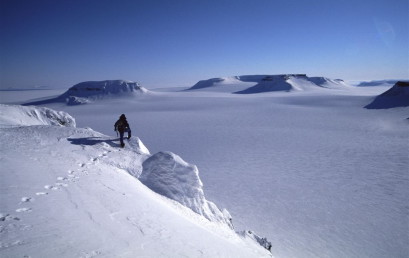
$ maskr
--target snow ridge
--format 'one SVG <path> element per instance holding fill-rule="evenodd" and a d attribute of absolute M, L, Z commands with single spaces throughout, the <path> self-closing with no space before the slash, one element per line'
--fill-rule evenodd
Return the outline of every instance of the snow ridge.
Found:
<path fill-rule="evenodd" d="M 143 170 L 141 176 L 139 177 L 140 181 L 154 191 L 169 198 L 178 202 L 210 220 L 225 223 L 231 228 L 233 228 L 232 219 L 227 210 L 221 211 L 218 208 L 215 204 L 206 200 L 203 191 L 203 185 L 199 177 L 199 172 L 197 166 L 186 163 L 182 158 L 175 154 L 170 152 L 159 152 L 152 156 L 143 163 Z"/>
<path fill-rule="evenodd" d="M 409 81 L 398 81 L 390 89 L 376 97 L 372 102 L 364 108 L 371 109 L 383 109 L 399 107 L 405 107 L 409 106 Z"/>
<path fill-rule="evenodd" d="M 173 254 L 190 257 L 198 255 L 210 257 L 271 257 L 270 253 L 261 247 L 258 239 L 246 237 L 235 232 L 231 223 L 231 216 L 226 210 L 220 211 L 215 204 L 206 200 L 197 167 L 187 163 L 178 156 L 170 152 L 160 152 L 152 156 L 137 136 L 127 139 L 125 149 L 119 148 L 118 139 L 101 134 L 89 128 L 76 128 L 74 119 L 69 114 L 41 107 L 0 105 L 0 144 L 9 144 L 1 166 L 8 172 L 3 178 L 5 187 L 0 191 L 4 199 L 0 206 L 0 253 L 9 257 L 19 257 L 28 254 L 41 257 L 92 257 L 88 254 L 110 257 L 132 257 L 136 254 L 149 257 L 166 257 Z M 150 189 L 169 198 L 160 198 Z M 38 189 L 31 193 L 27 193 L 27 188 Z M 25 234 L 25 230 L 32 230 L 29 235 Z M 20 200 L 20 202 L 13 205 L 13 200 Z M 52 244 L 53 248 L 42 248 Z M 32 238 L 33 234 L 43 237 Z M 110 239 L 108 246 L 105 239 Z M 22 159 L 26 162 L 16 162 Z M 14 206 L 14 212 L 9 209 Z"/>
<path fill-rule="evenodd" d="M 8 105 L 0 104 L 0 127 L 28 126 L 31 125 L 50 125 L 71 127 L 75 127 L 76 125 L 75 119 L 67 113 L 62 111 L 57 111 L 44 107 L 25 106 L 13 105 Z"/>

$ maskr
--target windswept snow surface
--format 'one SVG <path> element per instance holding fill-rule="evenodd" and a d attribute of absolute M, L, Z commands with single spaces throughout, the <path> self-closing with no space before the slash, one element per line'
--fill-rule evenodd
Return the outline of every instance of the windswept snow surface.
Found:
<path fill-rule="evenodd" d="M 314 85 L 317 90 L 285 92 L 281 91 L 256 94 L 230 94 L 236 90 L 216 91 L 205 88 L 198 90 L 178 92 L 172 91 L 152 94 L 136 101 L 127 99 L 109 99 L 87 105 L 71 106 L 56 103 L 46 105 L 57 110 L 64 110 L 74 116 L 79 127 L 91 127 L 107 135 L 113 135 L 113 125 L 121 113 L 126 114 L 134 134 L 140 137 L 152 153 L 163 151 L 172 151 L 198 167 L 206 198 L 231 212 L 236 230 L 252 229 L 272 243 L 272 254 L 276 257 L 358 257 L 362 258 L 395 257 L 407 258 L 409 254 L 408 214 L 409 184 L 408 168 L 409 130 L 408 107 L 399 107 L 387 109 L 364 109 L 376 97 L 390 88 L 382 86 L 372 87 L 352 87 L 330 90 Z M 233 83 L 222 87 L 234 87 Z"/>
<path fill-rule="evenodd" d="M 155 193 L 135 178 L 142 173 L 142 163 L 150 157 L 149 151 L 136 136 L 128 141 L 125 149 L 118 148 L 118 138 L 104 135 L 89 129 L 53 125 L 54 117 L 48 115 L 49 123 L 42 116 L 38 116 L 38 123 L 32 120 L 31 112 L 48 113 L 49 109 L 1 105 L 0 109 L 2 113 L 0 133 L 1 154 L 0 251 L 0 257 L 271 257 L 270 253 L 251 239 L 241 237 L 225 224 L 211 222 L 182 205 Z M 7 124 L 9 120 L 3 113 L 8 113 L 21 123 Z M 71 122 L 71 116 L 62 112 L 57 113 Z"/>

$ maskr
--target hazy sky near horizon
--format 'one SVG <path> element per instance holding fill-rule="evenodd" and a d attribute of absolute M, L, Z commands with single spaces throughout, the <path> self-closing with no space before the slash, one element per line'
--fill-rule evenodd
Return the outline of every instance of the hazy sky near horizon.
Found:
<path fill-rule="evenodd" d="M 83 81 L 115 79 L 134 80 L 149 88 L 172 86 L 191 86 L 199 80 L 217 77 L 252 74 L 305 73 L 312 76 L 321 76 L 350 80 L 409 79 L 409 0 L 208 0 L 118 0 L 48 0 L 1 0 L 0 43 L 0 88 L 41 86 L 66 88 Z"/>

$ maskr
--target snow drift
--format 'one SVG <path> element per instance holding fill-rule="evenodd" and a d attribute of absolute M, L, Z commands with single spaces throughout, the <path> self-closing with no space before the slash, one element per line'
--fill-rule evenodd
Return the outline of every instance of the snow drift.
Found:
<path fill-rule="evenodd" d="M 0 127 L 26 126 L 35 125 L 51 125 L 72 127 L 76 127 L 75 119 L 67 113 L 62 111 L 55 111 L 51 109 L 43 107 L 26 106 L 12 105 L 6 105 L 0 104 Z"/>
<path fill-rule="evenodd" d="M 230 215 L 226 210 L 220 211 L 215 204 L 206 200 L 203 191 L 203 185 L 199 177 L 199 173 L 197 167 L 187 163 L 177 155 L 170 152 L 160 152 L 147 159 L 143 164 L 143 170 L 139 179 L 143 183 L 156 192 L 178 202 L 210 220 L 224 223 L 233 228 Z"/>
<path fill-rule="evenodd" d="M 149 91 L 135 82 L 122 80 L 106 80 L 104 81 L 92 81 L 82 82 L 75 85 L 70 88 L 63 94 L 55 98 L 44 100 L 27 103 L 27 105 L 39 105 L 57 102 L 63 102 L 69 105 L 77 105 L 86 104 L 99 99 L 109 98 L 116 97 L 133 97 L 142 95 L 148 93 Z"/>
<path fill-rule="evenodd" d="M 169 152 L 150 155 L 149 151 L 137 137 L 130 138 L 124 149 L 119 148 L 118 138 L 103 135 L 89 128 L 76 128 L 74 119 L 65 112 L 59 112 L 46 108 L 0 105 L 0 145 L 7 146 L 7 152 L 2 152 L 2 172 L 2 180 L 0 210 L 0 257 L 133 257 L 137 256 L 150 257 L 271 257 L 270 253 L 259 245 L 258 241 L 238 234 L 229 228 L 230 216 L 205 199 L 200 178 L 196 167 L 185 162 L 177 155 Z M 161 193 L 166 193 L 165 197 L 159 196 L 140 182 L 142 181 Z"/>
<path fill-rule="evenodd" d="M 372 102 L 364 108 L 371 109 L 383 109 L 399 107 L 404 107 L 409 106 L 409 81 L 398 81 L 394 86 L 385 92 L 376 97 Z"/>
<path fill-rule="evenodd" d="M 219 89 L 228 85 L 235 85 L 237 89 L 231 88 L 227 89 L 233 89 L 232 92 L 240 94 L 249 94 L 278 91 L 304 91 L 322 88 L 333 89 L 343 89 L 351 87 L 340 79 L 331 79 L 323 77 L 309 77 L 304 74 L 284 74 L 280 75 L 249 75 L 209 79 L 200 81 L 187 90 L 212 89 Z"/>

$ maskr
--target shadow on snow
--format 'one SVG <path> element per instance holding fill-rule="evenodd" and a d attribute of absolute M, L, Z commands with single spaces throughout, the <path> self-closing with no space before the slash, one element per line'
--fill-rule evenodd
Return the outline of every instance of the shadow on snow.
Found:
<path fill-rule="evenodd" d="M 98 137 L 85 137 L 83 138 L 68 138 L 67 140 L 71 142 L 72 144 L 77 145 L 88 145 L 90 146 L 102 143 L 105 143 L 111 146 L 112 147 L 118 147 L 120 146 L 119 142 L 119 138 L 115 139 L 109 139 Z"/>

